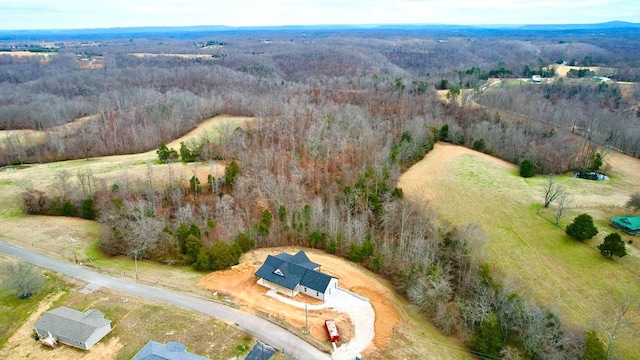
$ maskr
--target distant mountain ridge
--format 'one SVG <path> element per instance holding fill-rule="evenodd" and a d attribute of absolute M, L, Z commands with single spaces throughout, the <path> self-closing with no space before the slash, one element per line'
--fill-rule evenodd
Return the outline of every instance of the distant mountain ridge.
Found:
<path fill-rule="evenodd" d="M 104 28 L 72 29 L 5 30 L 0 30 L 0 40 L 8 40 L 58 38 L 124 37 L 140 37 L 152 35 L 177 36 L 198 33 L 257 31 L 334 31 L 367 30 L 429 31 L 475 31 L 479 30 L 500 31 L 568 31 L 625 29 L 634 30 L 640 29 L 640 23 L 636 23 L 621 21 L 610 21 L 610 22 L 587 24 L 527 24 L 523 25 L 511 24 L 485 24 L 463 25 L 439 24 L 343 24 L 309 25 L 254 26 L 242 26 L 238 27 L 221 25 L 175 26 L 124 27 Z"/>
<path fill-rule="evenodd" d="M 610 21 L 610 22 L 587 24 L 532 24 L 524 25 L 517 27 L 517 29 L 528 30 L 587 30 L 610 29 L 635 28 L 640 28 L 640 23 L 636 23 L 621 21 Z"/>

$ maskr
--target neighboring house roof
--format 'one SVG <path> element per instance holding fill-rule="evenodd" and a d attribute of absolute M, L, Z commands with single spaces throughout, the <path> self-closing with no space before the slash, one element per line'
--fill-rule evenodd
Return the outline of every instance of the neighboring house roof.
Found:
<path fill-rule="evenodd" d="M 275 350 L 272 346 L 267 345 L 260 341 L 257 342 L 250 352 L 245 358 L 244 360 L 268 360 L 275 354 Z"/>
<path fill-rule="evenodd" d="M 633 231 L 639 231 L 640 229 L 640 217 L 635 216 L 631 216 L 625 215 L 626 216 L 621 216 L 612 218 L 611 221 Z"/>
<path fill-rule="evenodd" d="M 186 346 L 179 342 L 175 342 L 171 341 L 166 344 L 164 344 L 151 340 L 130 360 L 208 360 L 207 358 L 187 352 L 186 350 Z"/>
<path fill-rule="evenodd" d="M 317 291 L 324 292 L 333 277 L 315 270 L 320 266 L 310 261 L 304 252 L 301 251 L 294 255 L 283 253 L 274 256 L 268 255 L 265 261 L 255 274 L 255 275 L 289 289 L 293 290 L 299 285 L 307 287 Z"/>
<path fill-rule="evenodd" d="M 55 336 L 61 336 L 82 343 L 86 343 L 96 330 L 110 324 L 111 320 L 104 319 L 104 314 L 98 310 L 92 309 L 83 313 L 66 307 L 60 307 L 47 312 L 34 324 L 34 328 L 43 332 L 48 332 Z"/>

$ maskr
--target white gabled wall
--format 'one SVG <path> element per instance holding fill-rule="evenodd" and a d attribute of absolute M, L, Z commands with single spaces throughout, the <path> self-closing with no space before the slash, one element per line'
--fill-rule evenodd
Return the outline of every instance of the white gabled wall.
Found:
<path fill-rule="evenodd" d="M 111 327 L 109 323 L 95 330 L 84 345 L 86 349 L 90 348 L 94 345 L 111 331 Z"/>
<path fill-rule="evenodd" d="M 320 300 L 325 301 L 326 298 L 331 295 L 333 289 L 337 288 L 338 279 L 332 278 L 324 292 L 319 291 L 300 285 L 298 285 L 296 289 L 300 292 L 304 294 Z"/>

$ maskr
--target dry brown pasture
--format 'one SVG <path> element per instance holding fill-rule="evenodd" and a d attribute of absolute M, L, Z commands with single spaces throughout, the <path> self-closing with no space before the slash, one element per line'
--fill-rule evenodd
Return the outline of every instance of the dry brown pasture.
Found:
<path fill-rule="evenodd" d="M 602 67 L 594 66 L 574 66 L 554 64 L 550 66 L 555 69 L 556 76 L 562 77 L 566 77 L 566 74 L 571 70 L 578 70 L 582 69 L 587 68 L 592 71 L 599 75 L 609 73 L 613 73 L 615 69 L 611 68 Z"/>
<path fill-rule="evenodd" d="M 210 54 L 188 54 L 168 53 L 164 54 L 154 53 L 131 53 L 133 56 L 141 58 L 148 57 L 171 57 L 189 59 L 200 59 L 219 60 L 215 58 Z"/>
<path fill-rule="evenodd" d="M 54 56 L 58 54 L 55 52 L 41 52 L 19 51 L 0 51 L 0 56 L 5 55 L 7 55 L 17 57 L 42 57 L 43 59 L 47 59 L 51 56 Z"/>

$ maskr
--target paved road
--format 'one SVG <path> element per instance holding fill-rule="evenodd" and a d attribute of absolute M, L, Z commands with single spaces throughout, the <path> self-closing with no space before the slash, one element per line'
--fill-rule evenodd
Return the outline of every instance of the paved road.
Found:
<path fill-rule="evenodd" d="M 236 323 L 243 330 L 273 347 L 291 355 L 295 358 L 305 360 L 309 359 L 328 360 L 331 356 L 322 352 L 293 334 L 272 323 L 260 318 L 240 311 L 222 304 L 195 297 L 95 272 L 82 267 L 62 262 L 6 242 L 0 240 L 0 252 L 67 276 L 115 290 L 162 302 L 205 314 L 232 323 Z"/>

